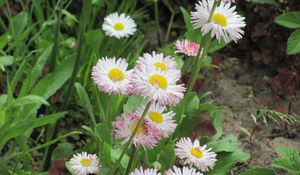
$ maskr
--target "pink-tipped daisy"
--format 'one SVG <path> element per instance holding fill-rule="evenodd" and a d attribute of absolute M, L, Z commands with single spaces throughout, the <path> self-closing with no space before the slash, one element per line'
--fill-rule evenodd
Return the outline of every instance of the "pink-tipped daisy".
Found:
<path fill-rule="evenodd" d="M 114 133 L 114 137 L 117 139 L 122 139 L 124 140 L 120 144 L 125 144 L 130 138 L 134 131 L 137 126 L 138 121 L 139 121 L 141 116 L 140 116 L 136 113 L 125 113 L 118 117 L 117 118 L 115 122 L 113 122 Z M 133 144 L 138 147 L 138 146 L 142 146 L 146 148 L 153 148 L 158 142 L 161 137 L 160 131 L 155 127 L 143 121 L 141 125 L 139 127 L 135 136 L 133 140 Z"/>
<path fill-rule="evenodd" d="M 98 174 L 99 170 L 99 162 L 98 157 L 94 154 L 89 154 L 85 152 L 84 152 L 80 154 L 79 153 L 74 155 L 73 156 L 70 161 L 70 167 L 72 171 L 79 175 L 97 174 Z"/>
<path fill-rule="evenodd" d="M 199 44 L 196 43 L 188 40 L 187 39 L 184 39 L 176 41 L 175 46 L 177 50 L 176 49 L 175 53 L 182 53 L 188 56 L 195 56 L 193 57 L 197 56 L 199 48 Z"/>
<path fill-rule="evenodd" d="M 102 26 L 103 31 L 104 30 L 106 35 L 115 37 L 119 39 L 121 38 L 128 37 L 136 32 L 136 25 L 134 21 L 131 17 L 124 14 L 113 13 L 111 14 L 110 14 L 104 18 L 104 22 Z"/>
<path fill-rule="evenodd" d="M 133 70 L 126 70 L 128 66 L 128 64 L 125 60 L 121 58 L 117 59 L 113 57 L 114 58 L 110 58 L 104 57 L 106 58 L 99 59 L 98 63 L 93 67 L 92 74 L 92 78 L 96 85 L 98 86 L 99 90 L 105 92 L 109 94 L 116 94 L 129 95 L 131 92 L 131 88 L 130 81 Z"/>
<path fill-rule="evenodd" d="M 135 72 L 132 77 L 132 83 L 133 91 L 137 94 L 141 95 L 148 98 L 148 100 L 154 103 L 156 102 L 162 105 L 174 105 L 178 103 L 182 99 L 184 95 L 185 88 L 183 84 L 176 84 L 179 80 L 181 75 L 179 71 L 175 70 L 165 71 L 158 70 L 150 67 L 143 66 L 139 69 L 135 69 Z"/>
<path fill-rule="evenodd" d="M 231 7 L 231 3 L 224 3 L 222 0 L 219 6 L 217 6 L 213 14 L 210 22 L 208 22 L 209 17 L 214 1 L 208 0 L 199 1 L 199 4 L 196 4 L 196 11 L 191 13 L 192 22 L 195 29 L 201 28 L 202 36 L 210 32 L 212 37 L 216 37 L 219 41 L 222 37 L 225 42 L 230 42 L 231 39 L 236 42 L 241 39 L 244 32 L 241 28 L 245 27 L 245 18 L 237 14 L 236 10 L 236 5 Z"/>
<path fill-rule="evenodd" d="M 211 148 L 207 149 L 206 150 L 207 146 L 206 145 L 200 146 L 199 140 L 195 140 L 193 143 L 189 138 L 182 138 L 176 143 L 175 154 L 176 156 L 183 160 L 184 160 L 184 164 L 189 164 L 190 166 L 194 166 L 203 172 L 204 172 L 208 171 L 214 167 L 216 161 L 217 161 L 215 153 L 211 151 Z"/>
<path fill-rule="evenodd" d="M 170 169 L 163 174 L 166 175 L 204 175 L 196 170 L 197 169 L 187 167 L 183 167 L 182 169 L 175 166 L 173 166 L 173 169 Z"/>
<path fill-rule="evenodd" d="M 138 168 L 134 170 L 134 171 L 129 174 L 130 175 L 161 175 L 161 173 L 158 173 L 157 170 L 153 169 L 147 169 L 143 170 L 143 169 L 141 166 L 138 170 Z"/>
<path fill-rule="evenodd" d="M 140 68 L 143 66 L 148 66 L 152 67 L 152 66 L 156 69 L 163 71 L 171 70 L 175 70 L 177 65 L 175 58 L 173 58 L 170 56 L 164 56 L 163 53 L 158 54 L 154 51 L 153 50 L 152 54 L 146 53 L 144 53 L 142 57 L 141 56 L 137 62 L 136 67 L 136 68 Z"/>
<path fill-rule="evenodd" d="M 166 108 L 165 106 L 162 106 L 158 104 L 152 104 L 145 118 L 145 120 L 159 129 L 163 137 L 166 138 L 172 134 L 175 130 L 177 125 L 173 117 L 176 114 L 172 111 L 164 113 L 166 112 L 164 112 Z M 142 108 L 137 111 L 138 115 L 142 115 L 144 108 Z"/>

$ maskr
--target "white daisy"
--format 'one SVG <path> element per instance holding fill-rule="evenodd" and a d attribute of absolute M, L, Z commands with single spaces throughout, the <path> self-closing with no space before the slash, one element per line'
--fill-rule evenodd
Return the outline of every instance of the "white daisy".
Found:
<path fill-rule="evenodd" d="M 217 6 L 211 20 L 208 24 L 208 20 L 214 1 L 210 0 L 199 1 L 199 4 L 196 4 L 196 11 L 191 13 L 192 17 L 192 22 L 195 29 L 201 28 L 202 35 L 208 34 L 207 33 L 211 32 L 211 37 L 216 37 L 219 41 L 222 37 L 226 43 L 232 39 L 236 42 L 241 39 L 244 32 L 241 28 L 242 28 L 246 25 L 244 20 L 245 18 L 237 14 L 236 10 L 236 5 L 231 7 L 231 3 L 224 3 L 222 0 L 219 6 Z"/>
<path fill-rule="evenodd" d="M 105 31 L 106 35 L 115 37 L 119 39 L 125 37 L 127 37 L 134 34 L 136 31 L 136 25 L 134 21 L 131 17 L 126 15 L 123 13 L 119 15 L 118 13 L 113 13 L 111 14 L 110 14 L 104 18 L 104 22 L 102 26 L 102 29 Z"/>
<path fill-rule="evenodd" d="M 182 169 L 175 166 L 173 166 L 173 169 L 168 169 L 170 170 L 166 171 L 164 175 L 203 175 L 203 174 L 199 172 L 195 169 L 193 168 L 183 167 Z"/>
<path fill-rule="evenodd" d="M 80 154 L 79 153 L 74 155 L 73 156 L 70 161 L 71 169 L 73 171 L 77 174 L 80 175 L 86 175 L 94 173 L 94 174 L 98 174 L 99 170 L 99 162 L 98 157 L 94 154 L 89 154 L 85 152 L 84 152 Z"/>
<path fill-rule="evenodd" d="M 164 112 L 166 108 L 165 106 L 161 106 L 158 104 L 152 104 L 149 110 L 149 111 L 145 117 L 145 120 L 159 129 L 163 137 L 166 138 L 172 134 L 175 130 L 177 125 L 175 121 L 174 119 L 173 121 L 173 116 L 176 114 L 172 111 L 165 113 Z M 137 111 L 138 115 L 142 115 L 144 108 L 142 108 Z"/>
<path fill-rule="evenodd" d="M 137 94 L 139 94 L 145 97 L 148 97 L 148 100 L 154 103 L 156 102 L 162 105 L 174 105 L 178 103 L 182 99 L 184 95 L 185 87 L 181 84 L 176 84 L 177 80 L 178 82 L 181 76 L 179 71 L 163 71 L 155 69 L 156 68 L 143 66 L 139 69 L 135 69 L 135 72 L 132 77 L 132 83 L 133 91 Z"/>
<path fill-rule="evenodd" d="M 97 84 L 100 91 L 106 92 L 110 94 L 116 94 L 129 95 L 131 91 L 130 80 L 131 75 L 133 71 L 134 70 L 126 70 L 128 65 L 128 63 L 124 60 L 126 59 L 119 58 L 117 61 L 115 57 L 111 58 L 104 57 L 106 58 L 99 59 L 98 63 L 93 67 L 92 74 L 92 79 L 94 80 L 95 84 Z"/>
<path fill-rule="evenodd" d="M 207 146 L 206 145 L 200 146 L 199 140 L 195 140 L 193 143 L 189 138 L 182 138 L 176 143 L 175 154 L 176 156 L 183 160 L 184 160 L 184 164 L 189 164 L 190 166 L 194 166 L 204 172 L 208 171 L 214 167 L 216 161 L 217 161 L 215 153 L 211 151 L 211 148 L 207 149 L 206 150 Z"/>
<path fill-rule="evenodd" d="M 175 70 L 177 65 L 175 58 L 173 58 L 170 56 L 168 56 L 164 57 L 163 53 L 157 54 L 156 53 L 154 50 L 152 53 L 152 55 L 148 53 L 144 53 L 142 57 L 141 56 L 137 62 L 137 63 L 136 67 L 139 68 L 143 66 L 153 66 L 157 69 L 162 71 L 171 70 Z"/>
<path fill-rule="evenodd" d="M 153 169 L 145 169 L 144 171 L 142 167 L 138 168 L 140 169 L 135 169 L 134 171 L 129 174 L 130 175 L 161 175 L 161 173 L 158 173 L 157 170 Z"/>

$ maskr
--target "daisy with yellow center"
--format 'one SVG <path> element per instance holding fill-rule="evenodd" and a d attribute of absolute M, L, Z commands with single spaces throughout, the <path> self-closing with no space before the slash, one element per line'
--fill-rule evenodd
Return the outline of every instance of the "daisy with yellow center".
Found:
<path fill-rule="evenodd" d="M 143 56 L 138 59 L 136 67 L 139 68 L 143 66 L 146 66 L 153 67 L 158 70 L 163 71 L 172 70 L 176 70 L 176 68 L 177 64 L 175 58 L 173 58 L 169 56 L 164 56 L 163 53 L 158 54 L 154 51 L 153 50 L 152 54 L 148 53 L 144 53 Z"/>
<path fill-rule="evenodd" d="M 81 153 L 80 155 L 80 153 L 73 155 L 73 156 L 70 161 L 70 167 L 72 171 L 79 175 L 97 174 L 98 174 L 99 170 L 99 162 L 98 157 L 94 154 L 89 154 L 85 152 Z"/>
<path fill-rule="evenodd" d="M 223 39 L 225 42 L 229 42 L 233 39 L 236 43 L 240 39 L 241 39 L 244 32 L 242 29 L 245 25 L 245 18 L 237 14 L 235 10 L 237 6 L 231 6 L 231 3 L 226 3 L 228 0 L 225 2 L 221 1 L 220 5 L 216 7 L 211 19 L 209 23 L 208 21 L 214 1 L 212 0 L 201 0 L 196 5 L 196 11 L 191 13 L 192 22 L 195 29 L 200 28 L 203 36 L 210 32 L 211 37 L 215 37 L 219 40 Z"/>
<path fill-rule="evenodd" d="M 115 122 L 113 122 L 113 134 L 116 139 L 123 139 L 122 143 L 120 144 L 125 144 L 130 138 L 137 126 L 137 124 L 141 116 L 137 113 L 133 112 L 134 113 L 125 113 L 118 117 L 117 118 Z M 151 125 L 150 125 L 144 121 L 142 123 L 137 130 L 137 132 L 133 140 L 133 143 L 136 147 L 141 146 L 145 148 L 153 148 L 158 142 L 158 141 L 161 137 L 161 135 L 158 129 Z"/>
<path fill-rule="evenodd" d="M 204 175 L 196 170 L 197 169 L 187 167 L 179 168 L 175 166 L 173 166 L 173 168 L 168 170 L 163 174 L 166 175 Z"/>
<path fill-rule="evenodd" d="M 215 153 L 211 151 L 211 148 L 207 149 L 207 145 L 200 146 L 200 142 L 196 139 L 193 143 L 190 138 L 182 138 L 176 143 L 175 148 L 175 155 L 181 159 L 182 161 L 183 159 L 184 164 L 187 164 L 191 166 L 194 166 L 203 172 L 207 172 L 208 171 L 214 167 L 216 161 L 217 161 Z"/>
<path fill-rule="evenodd" d="M 97 64 L 93 67 L 92 74 L 92 78 L 98 87 L 100 91 L 109 93 L 110 94 L 116 94 L 129 95 L 131 91 L 130 79 L 133 71 L 131 70 L 126 70 L 128 66 L 128 65 L 125 60 L 126 59 L 118 58 L 120 59 L 113 58 L 109 58 L 105 57 L 105 58 L 100 59 Z"/>
<path fill-rule="evenodd" d="M 145 120 L 160 130 L 161 135 L 165 138 L 169 137 L 175 130 L 177 125 L 175 121 L 173 118 L 175 115 L 176 114 L 172 111 L 168 112 L 164 112 L 166 109 L 166 107 L 158 104 L 152 104 L 145 118 Z M 138 115 L 142 115 L 144 108 L 142 108 L 137 110 Z"/>
<path fill-rule="evenodd" d="M 136 32 L 136 25 L 134 21 L 131 17 L 124 14 L 113 13 L 105 17 L 104 22 L 102 26 L 102 28 L 105 32 L 105 34 L 112 37 L 116 37 L 118 39 L 125 38 L 123 37 L 128 37 Z"/>
<path fill-rule="evenodd" d="M 177 84 L 177 81 L 179 81 L 181 75 L 179 70 L 171 70 L 163 71 L 156 68 L 150 65 L 144 65 L 135 69 L 132 78 L 132 85 L 134 93 L 141 95 L 148 98 L 148 100 L 154 103 L 156 102 L 161 105 L 175 105 L 183 98 L 185 89 L 183 84 Z"/>
<path fill-rule="evenodd" d="M 130 175 L 161 175 L 161 173 L 158 173 L 156 169 L 144 169 L 141 167 L 134 170 L 134 171 L 129 174 Z"/>

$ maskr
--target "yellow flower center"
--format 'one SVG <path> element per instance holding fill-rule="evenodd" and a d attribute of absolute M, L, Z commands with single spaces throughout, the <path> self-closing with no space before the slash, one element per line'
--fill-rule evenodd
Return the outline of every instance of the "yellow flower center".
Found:
<path fill-rule="evenodd" d="M 117 22 L 116 24 L 115 22 L 114 28 L 115 30 L 120 31 L 124 30 L 125 27 L 123 23 L 119 22 Z"/>
<path fill-rule="evenodd" d="M 215 23 L 221 25 L 222 26 L 226 26 L 227 24 L 227 18 L 223 15 L 219 13 L 217 13 L 213 15 L 213 19 Z"/>
<path fill-rule="evenodd" d="M 156 74 L 151 76 L 150 77 L 148 81 L 154 86 L 157 86 L 162 89 L 166 89 L 168 86 L 168 82 L 167 80 L 164 76 Z"/>
<path fill-rule="evenodd" d="M 158 124 L 163 122 L 163 117 L 160 113 L 156 112 L 149 112 L 148 117 L 149 115 L 150 119 L 156 123 L 158 123 Z"/>
<path fill-rule="evenodd" d="M 145 132 L 145 130 L 146 130 L 144 125 L 142 124 L 141 124 L 138 129 L 137 132 L 137 134 L 141 134 Z M 137 122 L 136 124 L 134 124 L 130 127 L 131 133 L 132 135 L 134 131 L 137 126 Z"/>
<path fill-rule="evenodd" d="M 190 152 L 192 155 L 198 158 L 202 158 L 203 156 L 203 155 L 202 151 L 198 148 L 192 148 Z"/>
<path fill-rule="evenodd" d="M 118 68 L 114 68 L 110 70 L 108 74 L 109 78 L 113 81 L 120 81 L 124 80 L 125 76 L 125 74 Z"/>
<path fill-rule="evenodd" d="M 156 69 L 160 69 L 162 71 L 166 71 L 167 70 L 167 66 L 163 63 L 161 62 L 158 62 L 154 63 L 154 64 L 156 68 Z"/>
<path fill-rule="evenodd" d="M 81 158 L 81 162 L 80 160 L 81 165 L 85 167 L 90 166 L 92 162 L 91 161 L 89 158 L 83 158 L 82 160 Z"/>

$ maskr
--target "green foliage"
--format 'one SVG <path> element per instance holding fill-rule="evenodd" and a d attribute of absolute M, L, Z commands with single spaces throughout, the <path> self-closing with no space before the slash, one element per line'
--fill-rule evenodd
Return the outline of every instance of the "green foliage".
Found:
<path fill-rule="evenodd" d="M 283 13 L 280 15 L 276 17 L 275 22 L 280 25 L 288 28 L 295 29 L 300 28 L 300 22 L 299 20 L 300 16 L 300 12 L 295 11 L 293 12 L 287 12 Z"/>
<path fill-rule="evenodd" d="M 266 125 L 268 126 L 268 121 L 271 121 L 277 124 L 278 125 L 280 125 L 280 122 L 284 122 L 288 124 L 289 125 L 295 124 L 298 121 L 291 115 L 279 112 L 274 110 L 271 110 L 264 108 L 260 109 L 257 109 L 255 110 L 259 113 L 256 115 L 254 115 L 252 111 L 251 114 L 251 116 L 255 124 L 258 120 L 262 120 L 265 124 Z"/>
<path fill-rule="evenodd" d="M 288 42 L 287 51 L 288 55 L 292 55 L 300 53 L 300 29 L 297 30 L 291 34 L 292 35 L 288 38 Z M 300 15 L 299 16 L 300 18 Z"/>
<path fill-rule="evenodd" d="M 276 174 L 272 169 L 264 168 L 257 167 L 250 169 L 240 174 L 241 175 L 276 175 Z"/>
<path fill-rule="evenodd" d="M 293 175 L 300 175 L 300 159 L 299 152 L 292 148 L 282 147 L 278 147 L 276 150 L 280 156 L 280 158 L 278 158 L 272 161 L 272 165 L 273 167 L 282 169 L 288 172 Z"/>
<path fill-rule="evenodd" d="M 250 154 L 242 152 L 241 150 L 236 150 L 233 152 L 222 152 L 218 153 L 217 160 L 216 164 L 213 170 L 205 174 L 206 175 L 227 175 L 228 173 L 236 163 L 241 162 L 245 162 L 250 158 Z"/>
<path fill-rule="evenodd" d="M 299 31 L 300 26 L 300 22 L 299 20 L 300 16 L 300 12 L 298 11 L 292 11 L 290 12 L 286 12 L 276 17 L 275 22 L 280 25 L 288 28 L 295 29 L 299 29 L 292 33 L 288 39 L 287 48 L 287 54 L 290 55 L 294 55 L 300 53 L 300 29 Z"/>
<path fill-rule="evenodd" d="M 12 65 L 14 61 L 14 57 L 12 56 L 6 55 L 8 56 L 0 56 L 0 69 L 3 71 L 5 71 L 5 67 L 8 66 Z"/>

